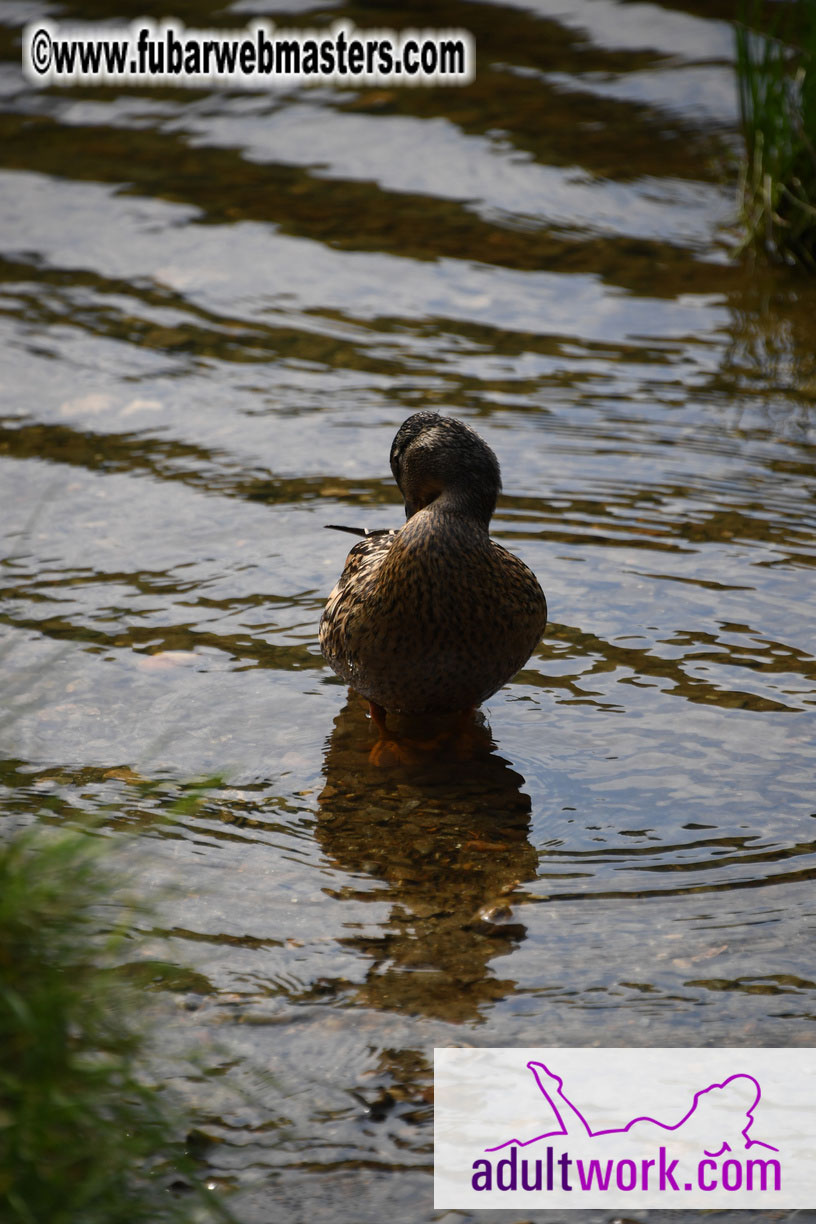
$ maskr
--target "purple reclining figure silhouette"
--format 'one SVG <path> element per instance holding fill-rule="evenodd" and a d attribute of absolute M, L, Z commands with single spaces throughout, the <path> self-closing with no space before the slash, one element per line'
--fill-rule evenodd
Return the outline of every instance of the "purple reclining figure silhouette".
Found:
<path fill-rule="evenodd" d="M 695 1093 L 690 1108 L 676 1123 L 666 1123 L 647 1116 L 636 1117 L 621 1128 L 593 1130 L 584 1116 L 563 1091 L 563 1080 L 541 1062 L 531 1061 L 526 1064 L 532 1072 L 540 1090 L 552 1109 L 561 1129 L 548 1131 L 529 1140 L 513 1138 L 486 1150 L 494 1152 L 514 1144 L 522 1148 L 541 1140 L 561 1136 L 595 1139 L 605 1136 L 632 1134 L 641 1139 L 648 1128 L 656 1128 L 658 1133 L 676 1133 L 685 1127 L 688 1135 L 696 1137 L 702 1131 L 701 1146 L 707 1156 L 716 1157 L 733 1149 L 728 1139 L 736 1140 L 735 1127 L 743 1118 L 747 1119 L 741 1130 L 737 1130 L 745 1149 L 757 1146 L 773 1151 L 778 1149 L 760 1140 L 749 1138 L 748 1133 L 754 1122 L 754 1111 L 761 1097 L 760 1085 L 752 1075 L 738 1073 Z M 726 1112 L 729 1123 L 724 1134 L 719 1128 L 723 1126 L 720 1115 Z M 752 1097 L 749 1107 L 745 1106 L 745 1091 Z"/>

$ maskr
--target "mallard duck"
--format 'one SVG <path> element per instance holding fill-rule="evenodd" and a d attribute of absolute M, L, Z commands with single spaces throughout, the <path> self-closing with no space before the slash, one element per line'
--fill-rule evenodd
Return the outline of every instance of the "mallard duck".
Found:
<path fill-rule="evenodd" d="M 340 577 L 330 595 L 319 626 L 322 653 L 335 672 L 371 703 L 371 714 L 384 735 L 385 712 L 419 715 L 471 711 L 502 687 L 527 661 L 546 627 L 547 602 L 535 575 L 520 559 L 490 539 L 488 529 L 502 483 L 496 454 L 474 430 L 458 420 L 422 411 L 407 418 L 394 438 L 390 454 L 390 467 L 404 499 L 406 522 L 400 529 L 369 533 L 351 549 Z"/>

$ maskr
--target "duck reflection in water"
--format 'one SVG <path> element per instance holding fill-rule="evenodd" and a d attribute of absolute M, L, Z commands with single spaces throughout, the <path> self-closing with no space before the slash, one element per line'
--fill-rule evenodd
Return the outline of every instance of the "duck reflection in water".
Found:
<path fill-rule="evenodd" d="M 320 624 L 320 646 L 331 668 L 367 700 L 380 736 L 370 755 L 376 764 L 416 761 L 423 751 L 439 745 L 439 736 L 395 736 L 386 726 L 386 713 L 419 716 L 460 714 L 466 744 L 470 713 L 509 680 L 527 661 L 545 630 L 547 602 L 534 574 L 519 558 L 489 539 L 489 524 L 502 483 L 497 456 L 472 428 L 454 419 L 422 411 L 409 417 L 397 432 L 390 451 L 390 466 L 404 499 L 406 522 L 402 529 L 371 532 L 351 549 L 340 577 L 327 602 Z M 449 729 L 442 729 L 442 740 L 452 737 Z"/>
<path fill-rule="evenodd" d="M 444 750 L 419 764 L 372 771 L 368 761 L 365 702 L 353 695 L 336 719 L 325 757 L 325 785 L 320 795 L 316 836 L 329 863 L 348 876 L 382 881 L 381 887 L 344 885 L 337 897 L 389 903 L 391 913 L 379 932 L 348 936 L 343 942 L 358 949 L 372 961 L 365 980 L 356 990 L 363 1005 L 460 1022 L 478 1017 L 483 1006 L 514 992 L 515 981 L 493 976 L 491 961 L 514 950 L 525 937 L 527 929 L 513 917 L 513 890 L 536 876 L 537 854 L 529 839 L 531 800 L 521 789 L 525 781 L 496 751 L 488 729 L 482 724 L 466 761 Z"/>

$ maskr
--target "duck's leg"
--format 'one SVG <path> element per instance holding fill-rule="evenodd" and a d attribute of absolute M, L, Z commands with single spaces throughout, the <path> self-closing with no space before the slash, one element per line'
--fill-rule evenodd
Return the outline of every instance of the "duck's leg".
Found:
<path fill-rule="evenodd" d="M 379 766 L 391 766 L 399 764 L 416 764 L 425 756 L 437 752 L 448 744 L 452 745 L 453 754 L 459 759 L 468 759 L 490 746 L 490 733 L 473 725 L 474 708 L 459 712 L 452 724 L 442 729 L 429 739 L 420 739 L 396 734 L 388 729 L 386 721 L 386 710 L 376 703 L 369 701 L 370 716 L 377 729 L 378 737 L 369 754 L 370 763 Z"/>
<path fill-rule="evenodd" d="M 388 738 L 388 733 L 386 721 L 387 712 L 384 708 L 373 701 L 369 701 L 369 713 L 372 720 L 375 724 L 382 739 Z"/>
<path fill-rule="evenodd" d="M 379 766 L 390 766 L 398 764 L 414 764 L 419 759 L 415 748 L 403 739 L 401 739 L 389 732 L 386 721 L 386 709 L 371 700 L 369 704 L 370 716 L 378 731 L 378 739 L 370 750 L 369 759 L 370 763 Z"/>
<path fill-rule="evenodd" d="M 482 756 L 489 752 L 492 745 L 492 738 L 489 729 L 484 725 L 479 724 L 474 720 L 475 706 L 461 712 L 458 717 L 457 725 L 453 734 L 453 751 L 458 760 L 469 760 L 477 756 Z"/>

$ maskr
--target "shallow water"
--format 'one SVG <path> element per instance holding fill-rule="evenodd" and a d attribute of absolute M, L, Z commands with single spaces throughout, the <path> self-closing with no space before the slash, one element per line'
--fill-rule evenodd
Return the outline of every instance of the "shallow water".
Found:
<path fill-rule="evenodd" d="M 470 28 L 480 51 L 477 78 L 468 88 L 242 91 L 32 89 L 20 79 L 18 29 L 47 8 L 23 1 L 2 10 L 2 416 L 0 423 L 4 704 L 0 782 L 8 818 L 68 821 L 93 812 L 122 847 L 140 892 L 156 899 L 156 925 L 140 950 L 164 1025 L 158 1058 L 215 1143 L 205 1154 L 215 1180 L 242 1187 L 241 1220 L 431 1220 L 433 1045 L 813 1045 L 816 1014 L 813 592 L 816 557 L 816 289 L 792 272 L 756 270 L 733 258 L 735 111 L 729 7 L 594 3 L 530 3 L 415 5 L 411 25 Z M 478 428 L 502 460 L 504 488 L 492 533 L 532 565 L 547 593 L 552 623 L 527 668 L 485 706 L 487 747 L 473 759 L 378 771 L 369 765 L 370 724 L 319 656 L 317 621 L 350 542 L 323 525 L 396 526 L 403 510 L 387 466 L 390 441 L 405 415 L 422 407 L 455 414 Z M 400 24 L 388 6 L 292 6 L 278 17 L 293 26 L 343 14 L 363 28 Z M 242 26 L 258 5 L 187 3 L 172 10 L 191 26 Z M 99 16 L 96 5 L 48 4 L 52 20 Z"/>

